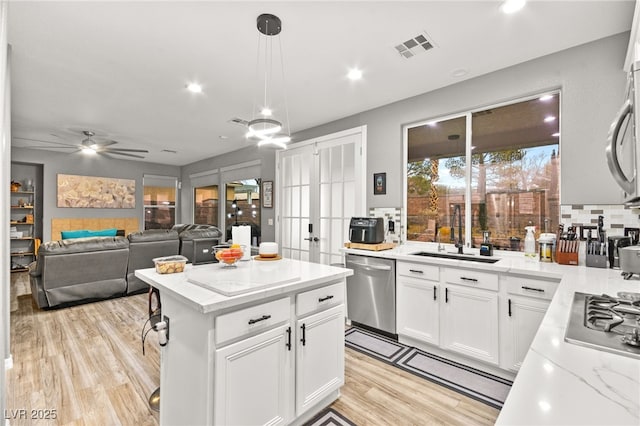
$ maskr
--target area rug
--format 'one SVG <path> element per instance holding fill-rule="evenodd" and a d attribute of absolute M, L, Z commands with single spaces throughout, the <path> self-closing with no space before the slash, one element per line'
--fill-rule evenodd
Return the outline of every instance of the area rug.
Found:
<path fill-rule="evenodd" d="M 433 382 L 453 390 L 498 409 L 502 408 L 505 400 L 511 388 L 512 382 L 502 378 L 476 369 L 400 343 L 386 337 L 353 326 L 345 332 L 345 342 L 346 346 Z"/>
<path fill-rule="evenodd" d="M 357 426 L 341 414 L 332 408 L 328 407 L 317 415 L 303 426 Z"/>

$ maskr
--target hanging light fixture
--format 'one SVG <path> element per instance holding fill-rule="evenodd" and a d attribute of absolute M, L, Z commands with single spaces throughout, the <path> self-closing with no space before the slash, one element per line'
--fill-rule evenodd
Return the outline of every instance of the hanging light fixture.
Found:
<path fill-rule="evenodd" d="M 247 124 L 248 131 L 246 135 L 247 139 L 257 142 L 257 146 L 266 146 L 270 145 L 286 149 L 286 144 L 291 141 L 289 124 L 288 109 L 285 88 L 282 48 L 279 35 L 282 28 L 281 20 L 277 16 L 270 14 L 262 14 L 257 18 L 258 40 L 258 53 L 256 71 L 259 82 L 263 83 L 259 95 L 257 89 L 253 105 L 252 118 Z M 273 95 L 274 75 L 274 41 L 276 37 L 280 62 L 282 91 L 281 100 Z M 278 112 L 276 101 L 280 100 L 280 105 L 284 110 L 285 124 L 273 116 Z"/>

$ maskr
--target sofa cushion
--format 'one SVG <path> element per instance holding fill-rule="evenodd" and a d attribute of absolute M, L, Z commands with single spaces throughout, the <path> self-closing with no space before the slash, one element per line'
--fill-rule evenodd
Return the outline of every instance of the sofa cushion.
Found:
<path fill-rule="evenodd" d="M 129 242 L 126 237 L 85 237 L 81 238 L 45 242 L 41 245 L 38 251 L 38 256 L 45 255 L 50 255 L 85 252 L 96 251 L 112 250 L 128 248 Z"/>
<path fill-rule="evenodd" d="M 130 242 L 160 241 L 173 239 L 178 240 L 178 231 L 171 229 L 172 230 L 158 229 L 151 229 L 153 230 L 148 230 L 136 232 L 132 233 L 127 236 Z"/>

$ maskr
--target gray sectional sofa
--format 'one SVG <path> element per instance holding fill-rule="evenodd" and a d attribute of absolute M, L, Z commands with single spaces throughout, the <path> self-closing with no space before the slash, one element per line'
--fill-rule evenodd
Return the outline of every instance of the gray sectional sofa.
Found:
<path fill-rule="evenodd" d="M 218 244 L 221 233 L 216 226 L 204 225 L 182 225 L 185 229 L 159 230 L 151 230 L 136 232 L 124 237 L 92 237 L 46 242 L 39 247 L 37 259 L 29 267 L 30 282 L 33 299 L 39 308 L 57 308 L 111 298 L 140 293 L 148 291 L 149 286 L 134 275 L 136 269 L 154 267 L 153 258 L 181 254 L 193 262 L 196 249 L 210 252 L 212 246 Z M 212 253 L 209 258 L 214 261 Z M 199 257 L 206 253 L 200 252 Z"/>

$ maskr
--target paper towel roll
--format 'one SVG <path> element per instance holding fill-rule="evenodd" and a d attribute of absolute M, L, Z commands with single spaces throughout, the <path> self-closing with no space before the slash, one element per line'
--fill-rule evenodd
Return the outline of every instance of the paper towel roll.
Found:
<path fill-rule="evenodd" d="M 242 245 L 244 250 L 243 256 L 241 260 L 249 260 L 251 257 L 251 227 L 247 225 L 240 226 L 232 226 L 232 243 Z"/>

